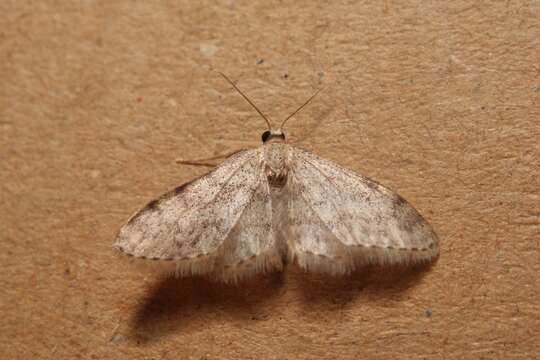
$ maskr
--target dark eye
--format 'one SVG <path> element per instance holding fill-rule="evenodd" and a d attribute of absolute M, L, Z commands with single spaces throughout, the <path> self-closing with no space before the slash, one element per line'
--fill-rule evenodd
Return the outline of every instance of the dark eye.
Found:
<path fill-rule="evenodd" d="M 262 135 L 262 142 L 264 143 L 270 138 L 271 132 L 269 131 L 265 131 Z"/>

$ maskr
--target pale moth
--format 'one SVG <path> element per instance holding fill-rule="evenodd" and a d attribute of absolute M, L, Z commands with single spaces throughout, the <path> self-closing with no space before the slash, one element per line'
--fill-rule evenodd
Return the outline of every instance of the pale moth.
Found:
<path fill-rule="evenodd" d="M 227 282 L 238 280 L 257 273 L 282 270 L 285 263 L 296 263 L 304 270 L 339 275 L 349 273 L 359 266 L 370 264 L 390 265 L 397 264 L 407 265 L 432 260 L 439 253 L 438 238 L 432 228 L 414 208 L 400 196 L 372 180 L 299 148 L 289 145 L 282 130 L 285 122 L 306 105 L 314 95 L 284 121 L 278 129 L 272 128 L 269 119 L 223 74 L 228 81 L 266 121 L 269 129 L 262 134 L 263 146 L 235 153 L 209 173 L 177 188 L 152 201 L 132 216 L 119 232 L 114 247 L 126 254 L 160 264 L 178 276 L 205 275 Z"/>

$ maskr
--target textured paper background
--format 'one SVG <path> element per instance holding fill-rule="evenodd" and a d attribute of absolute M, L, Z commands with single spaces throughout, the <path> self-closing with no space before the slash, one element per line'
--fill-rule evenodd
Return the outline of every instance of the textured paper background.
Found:
<path fill-rule="evenodd" d="M 438 359 L 532 359 L 540 353 L 540 147 L 540 1 L 471 2 L 385 2 L 245 1 L 7 1 L 0 2 L 0 172 L 2 215 L 0 219 L 0 358 L 169 359 L 337 359 L 377 358 Z M 440 260 L 430 268 L 395 271 L 366 269 L 344 280 L 309 276 L 290 266 L 283 275 L 265 276 L 237 288 L 217 285 L 199 279 L 169 280 L 135 269 L 113 253 L 111 245 L 120 226 L 134 211 L 152 198 L 207 171 L 202 168 L 175 165 L 175 158 L 202 158 L 242 147 L 258 146 L 264 123 L 213 69 L 227 73 L 276 123 L 323 85 L 326 90 L 286 128 L 290 140 L 390 186 L 414 204 L 436 228 L 442 241 Z"/>

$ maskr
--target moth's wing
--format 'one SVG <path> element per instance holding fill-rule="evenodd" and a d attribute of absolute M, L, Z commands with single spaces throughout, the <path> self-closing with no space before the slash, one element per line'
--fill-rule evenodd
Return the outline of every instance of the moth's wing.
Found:
<path fill-rule="evenodd" d="M 114 246 L 125 253 L 135 257 L 156 260 L 159 265 L 168 264 L 167 269 L 179 275 L 210 274 L 225 281 L 238 279 L 245 275 L 282 266 L 281 257 L 276 256 L 273 233 L 267 230 L 271 227 L 271 204 L 268 200 L 268 188 L 263 175 L 261 149 L 242 151 L 232 156 L 211 172 L 166 194 L 151 202 L 138 212 L 121 228 Z"/>
<path fill-rule="evenodd" d="M 215 257 L 214 274 L 226 282 L 234 282 L 245 277 L 258 273 L 283 269 L 284 250 L 278 245 L 279 230 L 273 220 L 275 211 L 265 173 L 261 172 L 259 182 L 249 201 L 244 208 L 240 216 L 230 231 Z"/>
<path fill-rule="evenodd" d="M 289 249 L 301 267 L 311 270 L 336 274 L 348 273 L 354 269 L 356 265 L 369 264 L 404 264 L 428 261 L 435 257 L 439 250 L 437 236 L 432 228 L 414 208 L 397 194 L 369 179 L 304 150 L 293 147 L 291 151 L 289 183 L 290 201 L 289 205 L 291 248 Z"/>

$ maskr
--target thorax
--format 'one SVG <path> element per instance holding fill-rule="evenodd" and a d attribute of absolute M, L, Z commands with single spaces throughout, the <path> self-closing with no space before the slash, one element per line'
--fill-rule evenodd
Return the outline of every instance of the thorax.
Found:
<path fill-rule="evenodd" d="M 269 184 L 274 187 L 282 187 L 286 184 L 289 171 L 290 155 L 290 146 L 282 142 L 270 142 L 263 145 L 264 168 Z"/>

